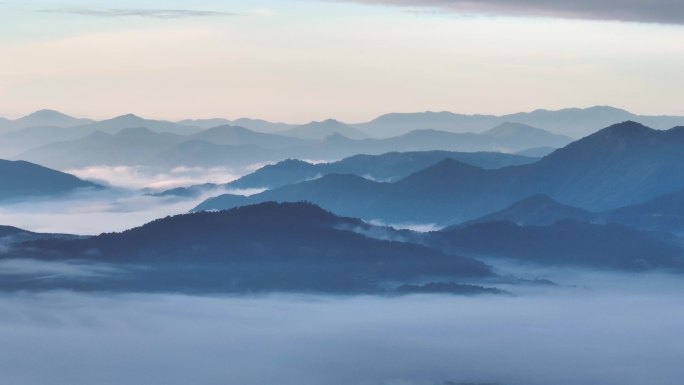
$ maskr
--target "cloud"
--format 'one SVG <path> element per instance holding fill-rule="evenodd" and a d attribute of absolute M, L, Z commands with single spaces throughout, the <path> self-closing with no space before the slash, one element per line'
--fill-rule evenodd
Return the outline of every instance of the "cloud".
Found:
<path fill-rule="evenodd" d="M 85 235 L 95 235 L 103 232 L 122 231 L 133 227 L 142 225 L 155 219 L 169 215 L 185 213 L 211 195 L 203 195 L 192 199 L 160 198 L 145 195 L 141 192 L 135 191 L 110 190 L 98 192 L 85 192 L 68 196 L 63 199 L 47 201 L 25 201 L 14 204 L 7 204 L 0 206 L 0 223 L 36 232 L 80 234 Z"/>
<path fill-rule="evenodd" d="M 45 10 L 42 12 L 72 14 L 76 15 L 113 18 L 111 17 L 140 17 L 160 19 L 175 19 L 201 17 L 216 17 L 237 16 L 238 14 L 230 12 L 199 10 L 177 9 L 103 9 L 81 8 L 64 8 L 60 9 L 51 9 Z"/>
<path fill-rule="evenodd" d="M 470 14 L 484 14 L 522 16 L 534 16 L 568 18 L 594 20 L 604 20 L 674 24 L 684 24 L 684 3 L 680 0 L 575 0 L 571 1 L 563 0 L 349 0 L 356 2 L 376 5 L 381 4 L 400 6 L 439 11 L 447 11 Z"/>
<path fill-rule="evenodd" d="M 374 219 L 369 221 L 371 225 L 383 227 L 391 227 L 395 229 L 402 230 L 409 230 L 422 233 L 441 230 L 441 227 L 433 223 L 389 223 L 378 219 Z"/>
<path fill-rule="evenodd" d="M 35 279 L 51 279 L 74 278 L 100 278 L 122 273 L 120 269 L 108 265 L 91 263 L 83 261 L 41 261 L 29 259 L 4 259 L 0 261 L 0 279 L 9 276 L 29 276 Z"/>
<path fill-rule="evenodd" d="M 206 183 L 215 183 L 220 184 L 230 182 L 245 174 L 247 170 L 221 167 L 208 168 L 196 167 L 179 167 L 163 172 L 148 167 L 136 166 L 91 166 L 83 168 L 67 170 L 67 172 L 81 178 L 117 187 L 132 188 L 146 188 L 160 190 Z"/>
<path fill-rule="evenodd" d="M 652 276 L 617 276 L 603 274 L 602 286 L 587 290 L 579 288 L 546 288 L 542 291 L 514 297 L 407 296 L 403 297 L 269 295 L 238 297 L 210 297 L 158 294 L 96 294 L 61 292 L 0 294 L 0 369 L 4 383 L 31 385 L 104 384 L 180 384 L 379 385 L 468 385 L 481 384 L 516 385 L 566 385 L 589 384 L 616 385 L 666 385 L 679 383 L 684 371 L 679 358 L 684 354 L 682 277 Z"/>

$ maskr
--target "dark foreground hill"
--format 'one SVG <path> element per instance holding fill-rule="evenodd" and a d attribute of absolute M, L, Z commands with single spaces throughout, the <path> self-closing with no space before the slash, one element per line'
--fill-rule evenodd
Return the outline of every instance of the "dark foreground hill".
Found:
<path fill-rule="evenodd" d="M 664 269 L 681 270 L 684 265 L 682 248 L 675 240 L 659 234 L 640 231 L 624 226 L 615 224 L 603 225 L 592 224 L 575 220 L 563 220 L 547 226 L 522 226 L 509 222 L 488 222 L 462 226 L 455 226 L 427 235 L 427 244 L 445 252 L 474 256 L 506 257 L 539 264 L 570 266 L 583 266 L 629 270 Z"/>
<path fill-rule="evenodd" d="M 76 240 L 54 239 L 24 242 L 5 254 L 6 259 L 19 257 L 51 261 L 79 260 L 125 267 L 131 270 L 123 279 L 80 282 L 83 286 L 104 289 L 119 289 L 190 291 L 251 292 L 283 290 L 352 293 L 381 291 L 385 283 L 407 283 L 433 278 L 454 280 L 483 278 L 493 275 L 488 267 L 477 260 L 442 253 L 420 245 L 369 238 L 353 230 L 363 231 L 367 225 L 355 219 L 341 218 L 308 203 L 265 203 L 222 212 L 189 214 L 164 218 L 131 230 Z"/>

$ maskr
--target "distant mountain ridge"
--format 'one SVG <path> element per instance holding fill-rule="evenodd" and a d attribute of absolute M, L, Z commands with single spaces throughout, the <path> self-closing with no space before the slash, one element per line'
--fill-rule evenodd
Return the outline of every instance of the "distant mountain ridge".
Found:
<path fill-rule="evenodd" d="M 444 112 L 393 113 L 383 115 L 369 122 L 355 125 L 372 135 L 385 137 L 420 129 L 431 129 L 455 132 L 481 132 L 502 123 L 508 122 L 525 124 L 535 127 L 541 127 L 552 132 L 578 138 L 588 135 L 602 128 L 619 122 L 631 120 L 658 129 L 667 129 L 680 125 L 684 125 L 684 116 L 659 116 L 639 115 L 617 108 L 606 106 L 595 106 L 587 108 L 569 108 L 557 110 L 547 110 L 541 109 L 530 112 L 523 112 L 499 116 L 493 115 L 468 115 Z"/>
<path fill-rule="evenodd" d="M 608 106 L 594 106 L 586 108 L 567 108 L 556 110 L 540 109 L 528 112 L 521 112 L 503 115 L 461 114 L 447 111 L 435 112 L 387 113 L 367 122 L 359 123 L 339 123 L 350 127 L 354 127 L 372 136 L 387 137 L 400 135 L 414 130 L 434 130 L 458 133 L 471 132 L 482 132 L 501 124 L 510 123 L 522 124 L 549 130 L 557 134 L 565 135 L 577 138 L 587 135 L 607 126 L 623 121 L 631 120 L 658 129 L 667 129 L 684 124 L 684 116 L 652 115 L 638 115 L 622 109 Z M 166 125 L 173 124 L 170 132 L 178 132 L 180 125 L 195 130 L 207 129 L 222 125 L 234 125 L 265 133 L 276 133 L 303 126 L 299 124 L 277 123 L 259 119 L 241 118 L 233 120 L 221 118 L 212 119 L 188 119 L 175 122 L 156 121 Z M 41 110 L 16 120 L 0 119 L 0 130 L 13 128 L 17 129 L 38 126 L 68 127 L 82 125 L 96 122 L 92 120 L 74 118 L 53 110 Z M 103 121 L 113 122 L 131 120 L 134 115 L 130 114 Z M 139 122 L 132 121 L 133 126 L 143 126 Z M 154 130 L 158 128 L 148 127 Z"/>
<path fill-rule="evenodd" d="M 331 135 L 341 135 L 347 138 L 358 140 L 368 138 L 367 134 L 358 129 L 333 119 L 330 119 L 318 122 L 316 121 L 303 125 L 291 128 L 285 131 L 281 132 L 281 134 L 304 139 L 323 139 Z"/>
<path fill-rule="evenodd" d="M 358 154 L 378 155 L 390 152 L 425 151 L 439 150 L 464 152 L 493 151 L 504 149 L 516 150 L 524 147 L 515 134 L 508 133 L 498 137 L 482 134 L 457 134 L 435 131 L 416 131 L 397 137 L 385 139 L 367 139 L 355 140 L 336 134 L 320 139 L 305 139 L 275 134 L 266 134 L 235 126 L 220 126 L 191 134 L 181 135 L 170 132 L 158 132 L 148 127 L 138 126 L 118 130 L 114 135 L 99 131 L 78 139 L 49 143 L 23 152 L 13 157 L 63 169 L 100 165 L 146 165 L 164 167 L 195 166 L 205 167 L 230 166 L 240 167 L 256 163 L 273 162 L 292 158 L 334 161 Z M 561 145 L 566 139 L 539 130 L 527 128 L 513 127 L 513 131 L 521 129 L 531 135 L 548 144 Z M 122 138 L 132 138 L 137 129 L 138 143 L 129 143 Z M 139 120 L 132 118 L 131 123 Z"/>
<path fill-rule="evenodd" d="M 15 120 L 4 119 L 0 119 L 0 131 L 7 131 L 18 130 L 30 127 L 71 127 L 93 123 L 94 121 L 90 119 L 78 118 L 73 117 L 54 110 L 45 109 L 34 112 L 30 114 Z"/>
<path fill-rule="evenodd" d="M 668 193 L 684 189 L 684 135 L 680 135 L 684 130 L 677 128 L 666 131 L 654 130 L 634 122 L 625 122 L 607 128 L 554 152 L 535 163 L 490 170 L 486 170 L 448 159 L 393 183 L 379 183 L 352 176 L 328 176 L 315 180 L 281 187 L 242 199 L 227 197 L 209 200 L 197 207 L 198 210 L 229 208 L 231 204 L 256 203 L 262 201 L 288 201 L 307 200 L 339 214 L 367 219 L 382 219 L 388 222 L 436 223 L 446 225 L 464 222 L 505 208 L 518 201 L 536 194 L 545 194 L 558 201 L 590 211 L 605 211 L 646 201 Z"/>

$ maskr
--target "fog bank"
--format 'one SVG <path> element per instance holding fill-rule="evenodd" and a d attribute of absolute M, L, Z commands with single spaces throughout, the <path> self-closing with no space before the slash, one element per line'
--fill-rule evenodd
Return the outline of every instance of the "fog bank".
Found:
<path fill-rule="evenodd" d="M 494 383 L 504 385 L 566 385 L 589 384 L 616 385 L 670 385 L 678 382 L 684 373 L 680 358 L 684 355 L 684 300 L 681 295 L 684 286 L 678 277 L 650 275 L 634 280 L 629 276 L 603 276 L 603 286 L 547 288 L 516 297 L 478 296 L 338 297 L 279 295 L 259 297 L 199 297 L 175 295 L 98 295 L 57 292 L 38 294 L 5 294 L 0 297 L 0 369 L 5 383 L 26 385 L 117 384 L 233 384 L 324 385 Z"/>
<path fill-rule="evenodd" d="M 117 190 L 108 190 L 75 194 L 71 196 L 50 200 L 32 200 L 0 205 L 0 224 L 13 226 L 35 232 L 52 233 L 64 233 L 86 235 L 95 235 L 104 232 L 121 231 L 141 225 L 164 216 L 185 213 L 213 194 L 206 195 L 191 199 L 180 199 L 172 197 L 161 198 L 147 195 L 139 191 Z M 219 195 L 223 190 L 215 193 Z"/>

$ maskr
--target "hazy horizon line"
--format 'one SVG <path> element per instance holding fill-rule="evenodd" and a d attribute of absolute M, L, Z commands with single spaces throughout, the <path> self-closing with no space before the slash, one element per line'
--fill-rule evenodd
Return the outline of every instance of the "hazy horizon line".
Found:
<path fill-rule="evenodd" d="M 336 120 L 344 123 L 357 124 L 369 122 L 384 115 L 395 114 L 440 113 L 449 113 L 468 116 L 486 116 L 501 117 L 521 113 L 531 113 L 539 111 L 546 111 L 555 112 L 574 109 L 581 110 L 586 110 L 594 108 L 609 108 L 624 111 L 635 115 L 644 116 L 673 116 L 677 117 L 684 116 L 684 111 L 674 111 L 670 113 L 648 113 L 636 112 L 630 109 L 604 104 L 598 104 L 581 107 L 573 106 L 555 108 L 546 108 L 542 107 L 529 110 L 522 110 L 504 113 L 488 112 L 461 112 L 457 110 L 402 110 L 390 111 L 372 115 L 364 120 L 348 120 L 334 116 L 307 118 L 294 122 L 290 120 L 283 119 L 244 115 L 235 117 L 229 117 L 221 115 L 207 116 L 188 116 L 179 118 L 165 117 L 161 117 L 154 114 L 149 115 L 142 113 L 130 111 L 107 116 L 98 116 L 66 112 L 62 110 L 54 108 L 39 108 L 28 112 L 18 113 L 1 114 L 0 119 L 16 120 L 41 111 L 54 111 L 74 118 L 83 119 L 89 119 L 97 121 L 108 120 L 128 115 L 134 115 L 143 119 L 176 122 L 187 120 L 196 120 L 223 119 L 232 121 L 242 119 L 264 120 L 272 123 L 297 124 L 305 124 L 313 122 L 319 122 L 327 120 Z"/>

